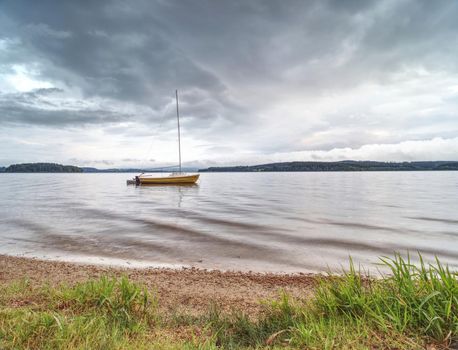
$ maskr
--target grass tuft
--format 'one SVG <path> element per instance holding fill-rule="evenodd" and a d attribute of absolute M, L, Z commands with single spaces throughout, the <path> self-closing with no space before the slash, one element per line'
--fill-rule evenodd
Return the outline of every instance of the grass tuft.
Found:
<path fill-rule="evenodd" d="M 145 288 L 141 288 L 124 277 L 119 280 L 102 277 L 98 280 L 80 283 L 72 287 L 64 287 L 58 290 L 54 295 L 56 302 L 55 307 L 59 309 L 71 309 L 79 313 L 84 312 L 95 312 L 105 316 L 107 320 L 115 324 L 120 327 L 132 330 L 144 321 L 150 323 L 154 321 L 155 310 L 157 306 L 157 300 L 150 295 Z"/>
<path fill-rule="evenodd" d="M 352 320 L 363 320 L 379 331 L 385 332 L 394 331 L 404 334 L 419 334 L 438 342 L 446 342 L 453 336 L 458 335 L 458 282 L 457 275 L 450 271 L 448 267 L 443 265 L 436 259 L 435 264 L 426 264 L 420 255 L 420 263 L 416 265 L 411 262 L 410 255 L 405 259 L 397 253 L 394 258 L 382 258 L 382 262 L 391 269 L 391 274 L 372 280 L 365 278 L 351 264 L 350 269 L 342 278 L 327 280 L 323 281 L 316 293 L 316 301 L 315 306 L 328 317 L 346 317 Z"/>
<path fill-rule="evenodd" d="M 339 277 L 333 276 L 322 278 L 312 299 L 293 302 L 286 295 L 266 306 L 264 313 L 258 320 L 251 320 L 241 313 L 226 317 L 213 310 L 210 323 L 216 337 L 216 343 L 226 348 L 235 348 L 245 346 L 257 347 L 274 344 L 300 348 L 321 349 L 349 348 L 353 349 L 374 347 L 404 349 L 424 348 L 425 344 L 436 344 L 446 348 L 458 338 L 458 276 L 437 260 L 432 264 L 425 264 L 421 256 L 419 265 L 412 264 L 409 256 L 405 259 L 397 253 L 393 258 L 382 258 L 382 263 L 391 269 L 391 273 L 376 279 L 369 278 L 366 273 L 357 270 L 351 260 L 349 270 Z"/>
<path fill-rule="evenodd" d="M 0 348 L 42 349 L 83 348 L 99 349 L 116 348 L 128 339 L 132 339 L 154 325 L 156 317 L 156 299 L 144 289 L 124 278 L 118 280 L 104 277 L 100 279 L 78 284 L 72 287 L 66 286 L 55 288 L 46 287 L 38 293 L 45 304 L 38 308 L 33 304 L 20 308 L 1 308 L 0 313 Z M 15 284 L 12 290 L 18 290 Z"/>

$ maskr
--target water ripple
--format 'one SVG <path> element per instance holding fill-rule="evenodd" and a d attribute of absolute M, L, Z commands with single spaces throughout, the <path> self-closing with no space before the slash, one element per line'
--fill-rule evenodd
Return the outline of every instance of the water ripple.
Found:
<path fill-rule="evenodd" d="M 424 173 L 304 173 L 202 174 L 200 185 L 189 187 L 164 186 L 145 187 L 125 186 L 126 174 L 2 174 L 0 184 L 0 253 L 17 254 L 32 252 L 37 256 L 87 256 L 174 264 L 193 265 L 201 267 L 266 271 L 298 271 L 321 270 L 344 263 L 350 254 L 359 263 L 372 264 L 381 255 L 389 255 L 396 251 L 420 251 L 429 256 L 437 254 L 452 266 L 458 266 L 457 188 L 458 172 Z"/>

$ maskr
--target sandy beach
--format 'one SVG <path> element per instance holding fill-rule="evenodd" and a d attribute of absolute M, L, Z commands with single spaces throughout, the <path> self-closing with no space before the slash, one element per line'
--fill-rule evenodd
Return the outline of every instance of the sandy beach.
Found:
<path fill-rule="evenodd" d="M 115 277 L 126 276 L 131 280 L 146 286 L 150 290 L 156 292 L 159 298 L 161 308 L 177 311 L 184 310 L 191 313 L 205 312 L 210 304 L 215 304 L 228 311 L 235 309 L 242 310 L 255 315 L 260 308 L 260 301 L 277 298 L 280 292 L 284 291 L 293 296 L 305 297 L 311 293 L 317 279 L 317 275 L 307 274 L 288 275 L 213 271 L 194 269 L 185 269 L 123 268 L 50 261 L 28 258 L 0 255 L 0 283 L 9 283 L 27 278 L 32 286 L 40 286 L 49 283 L 52 287 L 61 284 L 73 284 L 102 276 L 111 276 Z"/>

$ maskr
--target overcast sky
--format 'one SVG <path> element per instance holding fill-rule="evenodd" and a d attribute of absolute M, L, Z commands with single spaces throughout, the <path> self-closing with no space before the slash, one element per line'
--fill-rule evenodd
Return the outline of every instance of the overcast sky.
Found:
<path fill-rule="evenodd" d="M 22 162 L 47 161 L 84 166 L 108 167 L 159 166 L 177 164 L 177 143 L 174 92 L 179 89 L 182 127 L 183 160 L 186 165 L 245 164 L 295 160 L 458 160 L 458 0 L 321 1 L 173 0 L 141 1 L 41 1 L 1 0 L 0 5 L 0 165 Z"/>

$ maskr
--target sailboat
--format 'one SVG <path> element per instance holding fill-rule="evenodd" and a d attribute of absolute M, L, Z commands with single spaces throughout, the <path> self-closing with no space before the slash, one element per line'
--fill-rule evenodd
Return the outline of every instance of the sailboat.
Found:
<path fill-rule="evenodd" d="M 128 183 L 135 183 L 136 185 L 157 184 L 192 184 L 196 183 L 199 178 L 199 174 L 187 174 L 182 172 L 181 155 L 181 146 L 180 123 L 179 113 L 178 94 L 178 90 L 175 91 L 176 101 L 177 129 L 178 131 L 178 145 L 179 167 L 179 171 L 171 174 L 167 176 L 159 176 L 156 174 L 147 174 L 143 173 L 137 176 L 132 180 L 128 180 Z"/>

